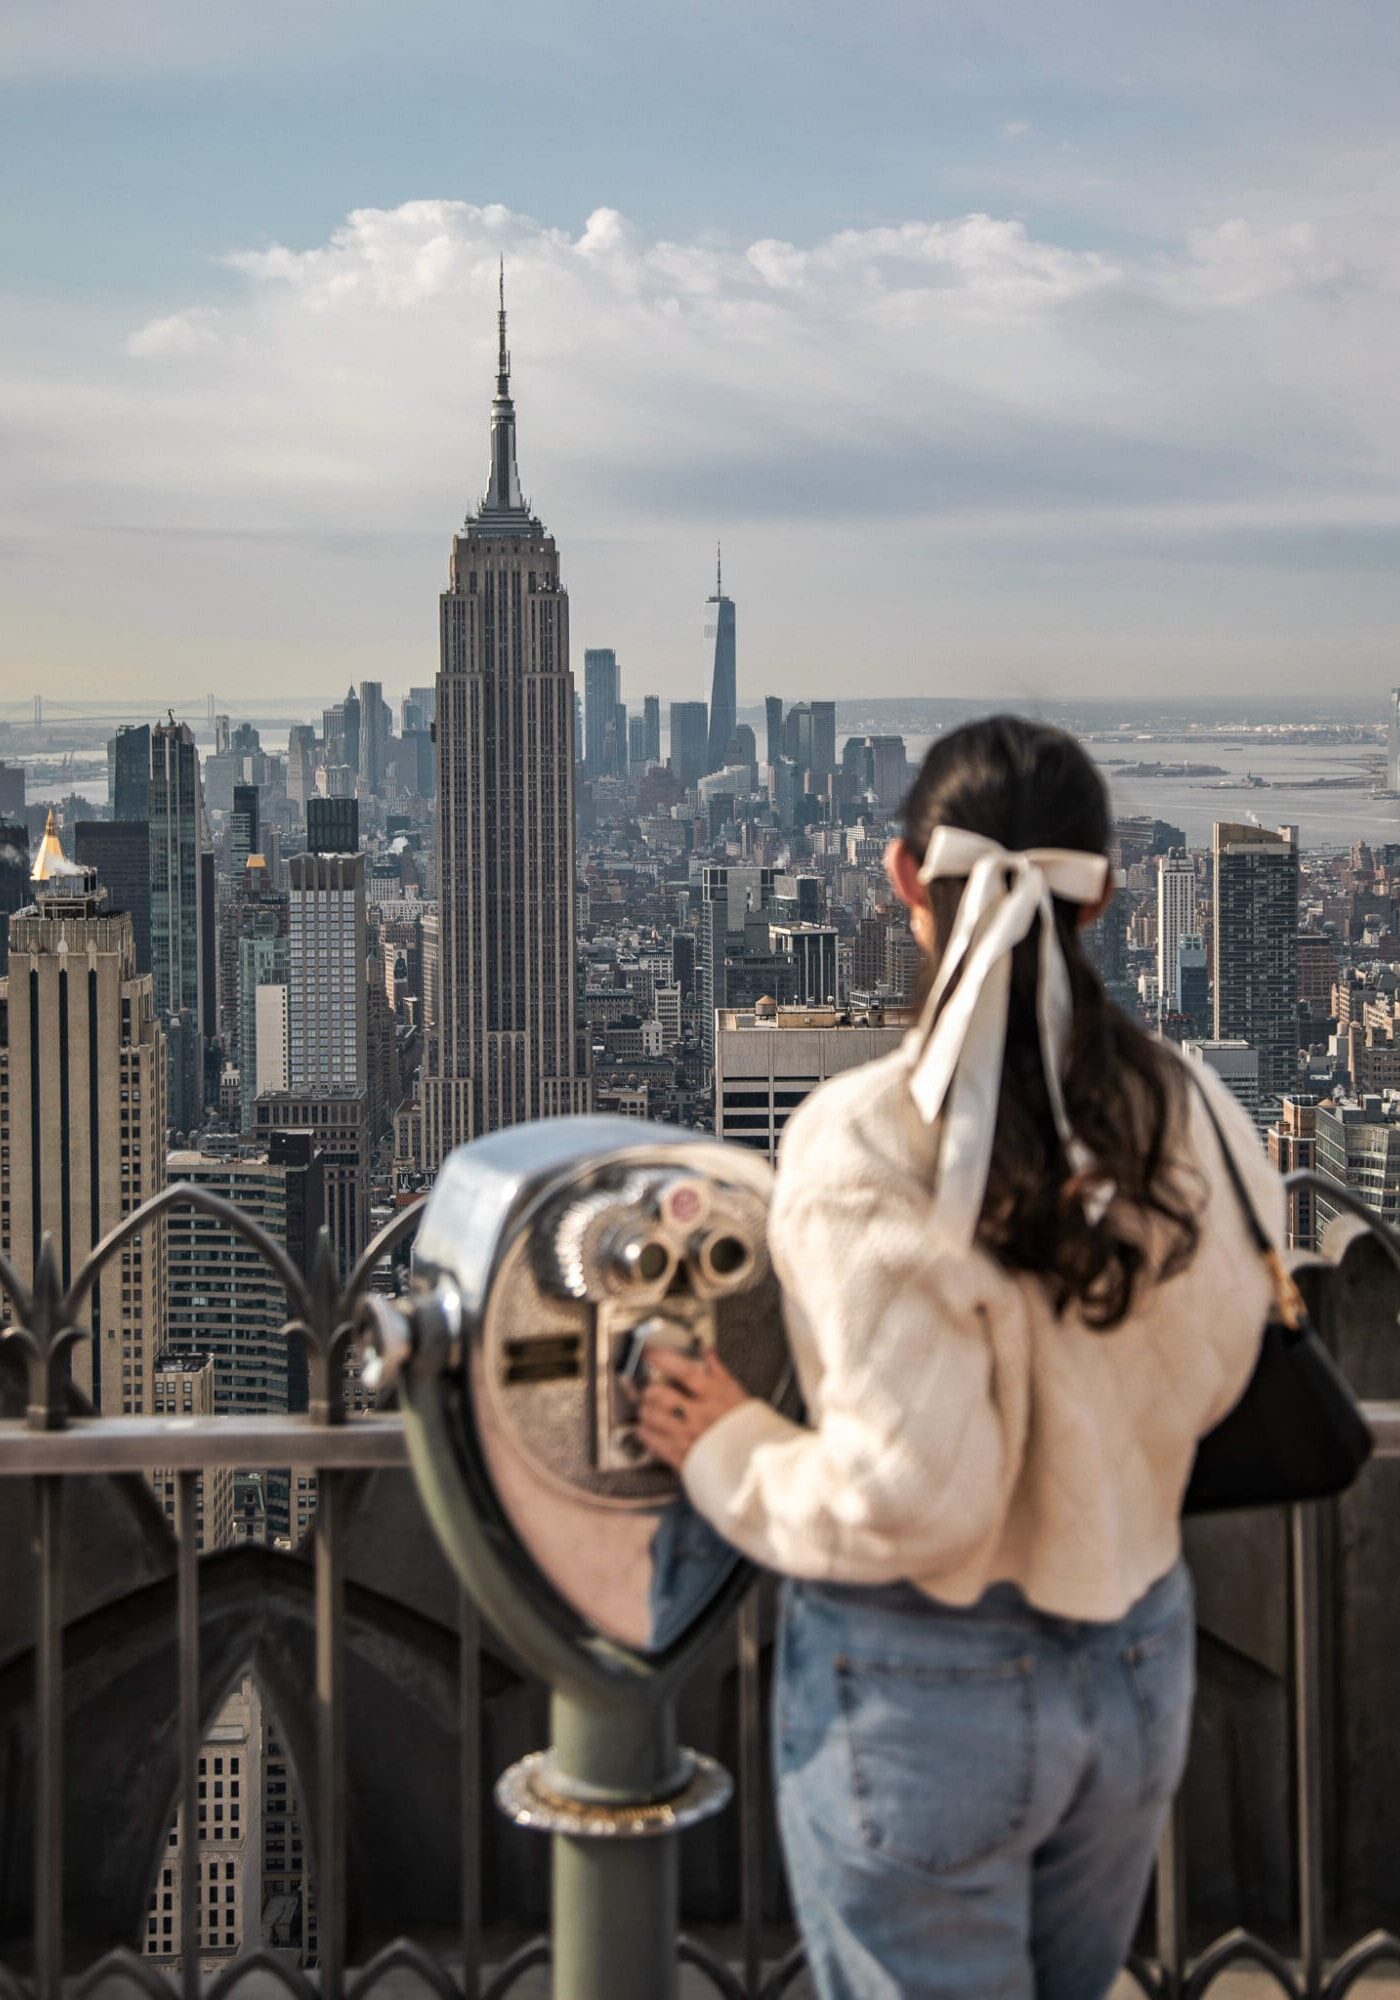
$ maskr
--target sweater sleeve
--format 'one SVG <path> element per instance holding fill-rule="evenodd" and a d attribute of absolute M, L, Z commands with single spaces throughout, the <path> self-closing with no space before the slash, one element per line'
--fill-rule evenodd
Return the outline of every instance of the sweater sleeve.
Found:
<path fill-rule="evenodd" d="M 980 1297 L 964 1263 L 956 1270 L 928 1244 L 928 1193 L 888 1177 L 875 1186 L 845 1183 L 816 1173 L 780 1182 L 769 1235 L 796 1345 L 804 1341 L 815 1356 L 817 1387 L 811 1424 L 798 1426 L 756 1400 L 744 1404 L 707 1432 L 687 1457 L 683 1479 L 692 1502 L 717 1530 L 752 1558 L 791 1576 L 835 1582 L 877 1583 L 936 1573 L 970 1553 L 1000 1524 L 1012 1471 L 1005 1413 L 998 1407 L 993 1287 Z"/>

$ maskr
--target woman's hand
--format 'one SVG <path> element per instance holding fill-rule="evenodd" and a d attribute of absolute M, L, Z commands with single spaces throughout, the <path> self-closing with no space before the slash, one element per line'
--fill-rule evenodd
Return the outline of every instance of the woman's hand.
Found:
<path fill-rule="evenodd" d="M 679 1472 L 692 1446 L 718 1421 L 750 1397 L 712 1350 L 700 1359 L 690 1359 L 658 1345 L 647 1349 L 648 1382 L 638 1402 L 638 1436 L 652 1455 Z"/>

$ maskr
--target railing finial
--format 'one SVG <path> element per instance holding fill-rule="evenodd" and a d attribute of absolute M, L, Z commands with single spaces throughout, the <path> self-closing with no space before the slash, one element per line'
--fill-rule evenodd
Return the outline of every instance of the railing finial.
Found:
<path fill-rule="evenodd" d="M 303 1316 L 290 1322 L 286 1331 L 302 1339 L 307 1350 L 308 1412 L 313 1423 L 332 1424 L 343 1421 L 345 1414 L 343 1371 L 344 1354 L 350 1335 L 348 1300 L 342 1291 L 339 1273 L 327 1226 L 322 1225 L 318 1232 L 307 1284 L 307 1309 Z"/>
<path fill-rule="evenodd" d="M 69 1350 L 83 1335 L 83 1329 L 74 1322 L 63 1288 L 51 1233 L 45 1232 L 39 1246 L 32 1287 L 27 1291 L 7 1263 L 0 1272 L 0 1278 L 16 1309 L 16 1321 L 0 1329 L 0 1340 L 13 1341 L 24 1354 L 28 1381 L 26 1418 L 29 1428 L 43 1431 L 61 1429 L 66 1424 L 68 1403 Z"/>

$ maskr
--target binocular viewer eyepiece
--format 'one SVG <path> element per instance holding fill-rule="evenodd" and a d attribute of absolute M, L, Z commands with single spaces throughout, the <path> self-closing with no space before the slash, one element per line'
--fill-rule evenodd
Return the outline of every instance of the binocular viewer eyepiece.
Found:
<path fill-rule="evenodd" d="M 763 1253 L 763 1205 L 750 1191 L 720 1184 L 696 1171 L 624 1171 L 589 1192 L 561 1196 L 557 1213 L 543 1221 L 539 1275 L 542 1285 L 567 1297 L 591 1301 L 662 1296 L 677 1286 L 715 1298 L 751 1284 Z"/>

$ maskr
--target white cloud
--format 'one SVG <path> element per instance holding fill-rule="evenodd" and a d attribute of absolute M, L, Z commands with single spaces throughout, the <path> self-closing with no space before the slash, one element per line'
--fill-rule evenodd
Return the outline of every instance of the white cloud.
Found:
<path fill-rule="evenodd" d="M 167 314 L 128 336 L 127 356 L 166 363 L 158 380 L 108 381 L 118 428 L 124 395 L 156 466 L 198 503 L 240 495 L 275 513 L 280 501 L 331 505 L 346 487 L 428 496 L 443 464 L 479 439 L 490 367 L 497 261 L 505 257 L 527 474 L 562 507 L 583 501 L 620 533 L 637 521 L 628 475 L 646 474 L 646 512 L 711 512 L 710 472 L 729 458 L 736 467 L 735 512 L 781 510 L 784 464 L 793 466 L 791 512 L 840 510 L 841 490 L 801 493 L 809 468 L 839 483 L 841 456 L 853 446 L 873 465 L 888 457 L 893 510 L 920 512 L 919 454 L 941 478 L 953 458 L 965 468 L 969 504 L 984 498 L 988 467 L 1011 489 L 1019 460 L 1031 491 L 1053 470 L 1056 432 L 1073 441 L 1062 482 L 1072 488 L 1132 439 L 1173 442 L 1173 504 L 1192 452 L 1202 454 L 1202 480 L 1236 443 L 1255 450 L 1252 423 L 1280 387 L 1309 405 L 1311 314 L 1330 308 L 1340 331 L 1388 327 L 1394 306 L 1306 221 L 1264 230 L 1234 219 L 1194 233 L 1175 256 L 1140 259 L 1041 240 L 1019 219 L 981 214 L 842 230 L 810 244 L 649 238 L 615 209 L 595 209 L 576 234 L 496 205 L 421 199 L 390 209 L 356 209 L 322 244 L 235 252 L 225 260 L 245 285 L 239 301 Z M 1161 466 L 1108 468 L 1125 501 L 1150 501 Z M 204 407 L 200 455 L 182 469 L 175 461 L 193 399 Z M 1394 399 L 1356 386 L 1371 426 L 1388 424 Z M 945 512 L 958 495 L 936 483 L 932 504 Z M 1234 414 L 1222 432 L 1218 412 L 1227 395 Z M 858 483 L 851 511 L 869 506 Z"/>
<path fill-rule="evenodd" d="M 135 359 L 160 359 L 199 353 L 216 347 L 219 343 L 219 314 L 215 308 L 196 307 L 185 311 L 153 319 L 132 332 L 125 342 L 125 353 Z"/>
<path fill-rule="evenodd" d="M 82 535 L 94 590 L 107 564 L 129 602 L 131 646 L 171 646 L 141 621 L 164 620 L 199 577 L 220 606 L 219 644 L 253 643 L 274 676 L 350 642 L 395 685 L 404 676 L 372 649 L 412 626 L 415 674 L 446 537 L 481 485 L 493 360 L 497 260 L 505 257 L 525 485 L 567 552 L 575 602 L 652 654 L 663 690 L 688 668 L 660 630 L 713 531 L 796 594 L 764 615 L 833 685 L 866 647 L 908 658 L 931 615 L 979 623 L 1043 588 L 1038 565 L 1131 548 L 1142 563 L 1230 534 L 1376 534 L 1400 525 L 1400 407 L 1389 362 L 1400 328 L 1386 238 L 1357 215 L 1205 224 L 1168 257 L 1047 241 L 1016 217 L 978 213 L 842 230 L 812 242 L 653 236 L 605 206 L 573 232 L 497 205 L 424 200 L 353 211 L 322 243 L 229 253 L 215 295 L 114 334 L 85 370 L 28 356 L 23 381 L 0 382 L 0 510 L 42 564 Z"/>
<path fill-rule="evenodd" d="M 1238 216 L 1189 235 L 1187 257 L 1163 272 L 1162 295 L 1185 305 L 1207 308 L 1254 305 L 1274 296 L 1318 291 L 1345 283 L 1351 275 L 1345 256 L 1321 238 L 1313 223 L 1299 220 L 1274 229 L 1258 229 Z"/>

